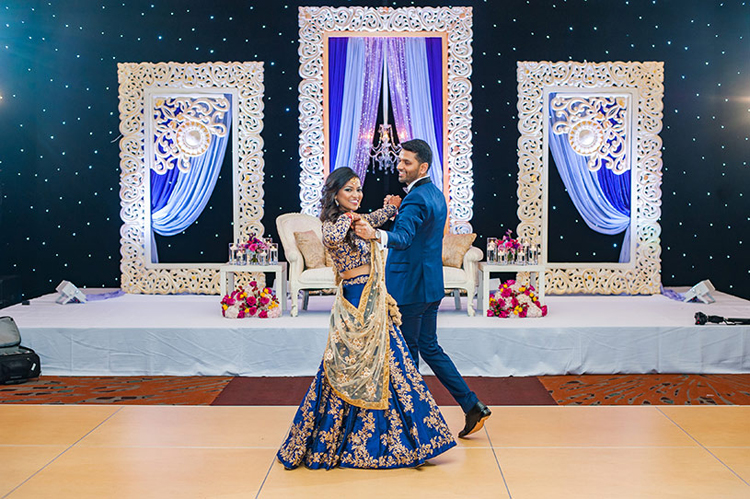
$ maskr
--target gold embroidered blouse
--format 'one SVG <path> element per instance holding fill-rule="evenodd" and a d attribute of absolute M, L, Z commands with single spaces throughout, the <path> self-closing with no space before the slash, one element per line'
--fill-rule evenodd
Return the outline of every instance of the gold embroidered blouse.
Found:
<path fill-rule="evenodd" d="M 322 226 L 323 244 L 328 250 L 337 272 L 341 273 L 370 263 L 371 253 L 370 243 L 354 235 L 355 250 L 350 246 L 344 239 L 351 226 L 351 218 L 343 214 L 335 222 L 325 221 Z M 375 227 L 380 227 L 389 219 L 396 214 L 396 206 L 388 205 L 371 213 L 361 214 L 362 218 Z"/>

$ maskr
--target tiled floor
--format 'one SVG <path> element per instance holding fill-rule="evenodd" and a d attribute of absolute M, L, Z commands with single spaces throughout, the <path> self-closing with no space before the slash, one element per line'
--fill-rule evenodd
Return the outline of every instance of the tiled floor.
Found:
<path fill-rule="evenodd" d="M 0 405 L 0 497 L 21 498 L 143 498 L 147 497 L 288 498 L 348 497 L 367 498 L 562 498 L 750 498 L 750 406 L 587 406 L 495 407 L 484 429 L 419 469 L 383 470 L 285 470 L 273 458 L 296 409 L 291 407 Z M 458 407 L 446 407 L 443 411 L 453 431 L 462 428 L 462 415 Z"/>

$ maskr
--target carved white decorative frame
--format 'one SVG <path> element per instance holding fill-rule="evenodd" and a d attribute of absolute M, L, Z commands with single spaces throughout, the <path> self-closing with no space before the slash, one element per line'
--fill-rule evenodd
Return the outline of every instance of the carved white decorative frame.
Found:
<path fill-rule="evenodd" d="M 546 269 L 546 292 L 557 294 L 579 293 L 602 294 L 654 294 L 660 292 L 660 218 L 662 168 L 660 131 L 662 127 L 663 62 L 615 62 L 593 63 L 592 62 L 517 62 L 519 126 L 520 136 L 518 143 L 518 214 L 520 221 L 517 231 L 520 237 L 542 244 L 542 262 Z M 547 261 L 546 230 L 549 151 L 547 139 L 548 99 L 551 92 L 587 94 L 593 96 L 623 93 L 632 95 L 631 152 L 632 183 L 631 236 L 633 250 L 630 263 L 553 263 Z"/>
<path fill-rule="evenodd" d="M 450 230 L 457 233 L 471 233 L 470 221 L 473 215 L 473 187 L 471 113 L 472 29 L 472 7 L 407 7 L 403 8 L 377 7 L 299 7 L 300 44 L 299 49 L 301 82 L 299 88 L 300 157 L 301 161 L 300 186 L 301 212 L 317 216 L 322 186 L 327 175 L 325 119 L 324 92 L 324 58 L 327 53 L 326 42 L 329 36 L 345 36 L 345 32 L 374 36 L 385 34 L 392 36 L 407 36 L 411 33 L 422 33 L 426 36 L 444 36 L 447 41 L 447 57 L 446 80 L 447 96 L 444 100 L 445 131 L 443 159 L 449 175 L 444 188 L 448 199 Z"/>
<path fill-rule="evenodd" d="M 150 262 L 150 196 L 148 190 L 152 147 L 145 139 L 150 136 L 149 116 L 151 95 L 205 95 L 232 94 L 232 145 L 234 197 L 233 229 L 235 238 L 244 237 L 251 232 L 262 234 L 264 162 L 262 152 L 263 142 L 260 136 L 263 125 L 263 62 L 242 62 L 189 64 L 167 63 L 118 63 L 120 125 L 121 205 L 121 255 L 122 289 L 129 293 L 164 294 L 181 293 L 214 294 L 219 292 L 219 267 L 222 263 L 191 263 L 159 264 Z"/>

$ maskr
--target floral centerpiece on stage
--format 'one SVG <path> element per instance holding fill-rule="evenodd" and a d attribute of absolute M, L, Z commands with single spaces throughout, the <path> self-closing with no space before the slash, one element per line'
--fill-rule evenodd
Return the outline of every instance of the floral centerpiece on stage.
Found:
<path fill-rule="evenodd" d="M 509 253 L 515 253 L 521 249 L 522 245 L 519 240 L 512 237 L 512 231 L 509 229 L 500 241 L 499 244 L 499 248 L 503 249 Z"/>
<path fill-rule="evenodd" d="M 535 245 L 526 240 L 522 239 L 513 238 L 510 228 L 501 239 L 490 237 L 487 240 L 487 261 L 490 263 L 496 263 L 506 265 L 537 265 L 541 249 L 539 245 Z"/>
<path fill-rule="evenodd" d="M 256 264 L 261 265 L 274 264 L 278 264 L 278 247 L 277 243 L 273 243 L 270 238 L 266 239 L 262 239 L 257 237 L 252 233 L 246 241 L 231 243 L 229 245 L 229 263 L 239 265 L 251 265 Z"/>
<path fill-rule="evenodd" d="M 245 253 L 246 262 L 249 264 L 254 263 L 265 263 L 265 255 L 267 255 L 268 249 L 266 241 L 265 241 L 251 234 L 247 241 L 241 244 L 241 246 Z"/>
<path fill-rule="evenodd" d="M 227 318 L 243 318 L 247 317 L 274 318 L 281 316 L 281 308 L 278 300 L 274 292 L 269 288 L 263 288 L 259 287 L 256 281 L 252 279 L 247 289 L 240 287 L 236 289 L 229 294 L 225 295 L 221 301 L 223 316 Z"/>
<path fill-rule="evenodd" d="M 520 284 L 513 280 L 507 280 L 499 286 L 499 289 L 489 298 L 489 308 L 487 313 L 488 317 L 542 317 L 547 315 L 548 310 L 546 305 L 542 305 L 533 286 Z"/>

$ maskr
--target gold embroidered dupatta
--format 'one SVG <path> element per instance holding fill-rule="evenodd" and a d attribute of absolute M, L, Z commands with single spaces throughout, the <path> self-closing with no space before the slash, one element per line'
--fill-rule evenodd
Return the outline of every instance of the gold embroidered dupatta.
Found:
<path fill-rule="evenodd" d="M 371 271 L 361 296 L 359 305 L 356 309 L 343 295 L 343 284 L 339 283 L 332 310 L 328 341 L 324 357 L 324 372 L 330 385 L 338 396 L 348 403 L 358 407 L 369 409 L 384 409 L 388 407 L 389 385 L 389 330 L 392 322 L 389 317 L 389 308 L 398 324 L 401 320 L 395 302 L 386 291 L 384 270 L 383 253 L 374 241 L 371 244 Z"/>

